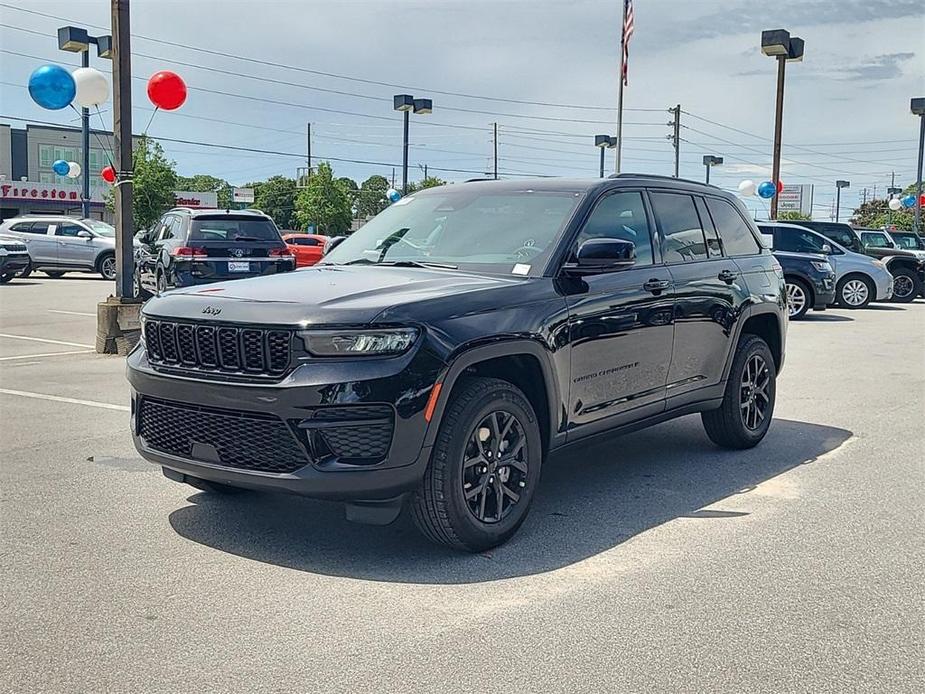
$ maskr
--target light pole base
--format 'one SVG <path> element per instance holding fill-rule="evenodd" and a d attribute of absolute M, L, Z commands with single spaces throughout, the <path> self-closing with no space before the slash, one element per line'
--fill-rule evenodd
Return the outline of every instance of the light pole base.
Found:
<path fill-rule="evenodd" d="M 142 301 L 134 298 L 129 299 L 110 296 L 107 300 L 98 304 L 97 309 L 97 321 L 96 352 L 102 354 L 117 354 L 125 357 L 134 347 L 140 339 L 140 323 L 139 318 Z"/>

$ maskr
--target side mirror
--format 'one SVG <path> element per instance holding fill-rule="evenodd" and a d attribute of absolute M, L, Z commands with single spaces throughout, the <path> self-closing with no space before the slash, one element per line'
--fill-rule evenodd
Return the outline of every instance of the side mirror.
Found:
<path fill-rule="evenodd" d="M 83 238 L 88 239 L 93 238 L 93 236 L 89 231 L 85 230 L 79 230 L 76 236 L 79 238 Z"/>
<path fill-rule="evenodd" d="M 323 256 L 327 255 L 335 248 L 348 238 L 345 236 L 336 236 L 331 238 L 326 241 L 323 250 Z"/>
<path fill-rule="evenodd" d="M 822 247 L 822 253 L 824 254 L 831 255 L 832 253 L 832 248 L 830 244 L 826 243 L 824 243 Z"/>
<path fill-rule="evenodd" d="M 613 271 L 633 266 L 635 262 L 635 246 L 631 241 L 603 238 L 585 240 L 576 251 L 574 263 L 568 263 L 563 266 L 566 271 L 572 274 L 592 274 Z"/>

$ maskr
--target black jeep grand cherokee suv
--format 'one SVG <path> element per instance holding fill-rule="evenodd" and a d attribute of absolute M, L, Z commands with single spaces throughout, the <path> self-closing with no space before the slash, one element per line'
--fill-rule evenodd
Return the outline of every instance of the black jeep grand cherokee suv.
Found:
<path fill-rule="evenodd" d="M 400 200 L 330 251 L 321 264 L 298 272 L 173 291 L 149 301 L 142 310 L 143 342 L 128 358 L 134 442 L 143 457 L 162 466 L 167 477 L 215 492 L 238 487 L 283 491 L 346 501 L 348 518 L 384 524 L 394 519 L 406 500 L 419 527 L 432 540 L 474 552 L 505 542 L 524 521 L 548 452 L 595 434 L 630 430 L 699 411 L 710 439 L 727 448 L 754 447 L 767 433 L 775 402 L 775 380 L 783 361 L 788 316 L 783 274 L 738 200 L 717 188 L 683 180 L 626 174 L 609 179 L 470 182 L 426 190 Z"/>

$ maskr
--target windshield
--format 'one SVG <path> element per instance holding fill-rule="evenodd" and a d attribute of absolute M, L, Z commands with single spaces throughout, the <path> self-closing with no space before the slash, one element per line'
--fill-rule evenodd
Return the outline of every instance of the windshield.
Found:
<path fill-rule="evenodd" d="M 259 218 L 237 218 L 224 216 L 212 218 L 199 216 L 193 219 L 191 223 L 189 237 L 189 241 L 233 241 L 240 240 L 263 241 L 280 241 L 281 237 L 274 224 L 270 220 Z"/>
<path fill-rule="evenodd" d="M 491 272 L 527 275 L 539 273 L 552 252 L 557 238 L 579 201 L 580 193 L 573 191 L 500 190 L 496 192 L 474 191 L 462 186 L 403 198 L 375 217 L 325 257 L 324 264 L 368 263 L 379 264 L 410 262 L 426 264 L 431 263 Z"/>
<path fill-rule="evenodd" d="M 89 227 L 96 235 L 106 237 L 115 237 L 115 228 L 111 225 L 101 221 L 93 220 L 84 220 L 84 224 Z"/>
<path fill-rule="evenodd" d="M 912 250 L 921 250 L 925 249 L 925 242 L 916 233 L 905 233 L 891 232 L 891 236 L 900 248 Z"/>

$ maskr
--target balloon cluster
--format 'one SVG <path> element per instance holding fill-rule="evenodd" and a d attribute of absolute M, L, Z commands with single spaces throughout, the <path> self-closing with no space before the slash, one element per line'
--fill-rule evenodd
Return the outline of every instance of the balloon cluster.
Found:
<path fill-rule="evenodd" d="M 783 190 L 783 183 L 778 181 L 776 187 L 773 181 L 764 181 L 758 184 L 751 180 L 743 180 L 738 186 L 738 190 L 741 195 L 745 197 L 749 197 L 756 195 L 764 199 L 770 199 Z"/>
<path fill-rule="evenodd" d="M 387 189 L 386 195 L 387 199 L 392 203 L 394 203 L 401 199 L 402 195 L 400 192 L 393 188 Z"/>
<path fill-rule="evenodd" d="M 909 209 L 915 207 L 916 203 L 916 197 L 912 194 L 908 194 L 904 196 L 891 198 L 888 203 L 889 210 L 897 211 L 903 208 Z M 919 201 L 922 206 L 925 206 L 925 194 L 923 194 Z"/>
<path fill-rule="evenodd" d="M 104 74 L 95 68 L 81 67 L 71 73 L 59 65 L 47 64 L 39 67 L 29 76 L 28 89 L 31 97 L 40 107 L 51 110 L 60 110 L 76 104 L 82 108 L 98 107 L 110 97 L 110 85 Z M 148 80 L 147 94 L 155 109 L 174 110 L 182 106 L 187 97 L 187 88 L 182 78 L 172 71 L 158 71 Z M 81 175 L 81 168 L 77 163 L 58 160 L 51 166 L 57 175 L 75 178 Z M 100 172 L 101 178 L 110 183 L 116 182 L 116 172 L 112 166 L 107 166 Z"/>

